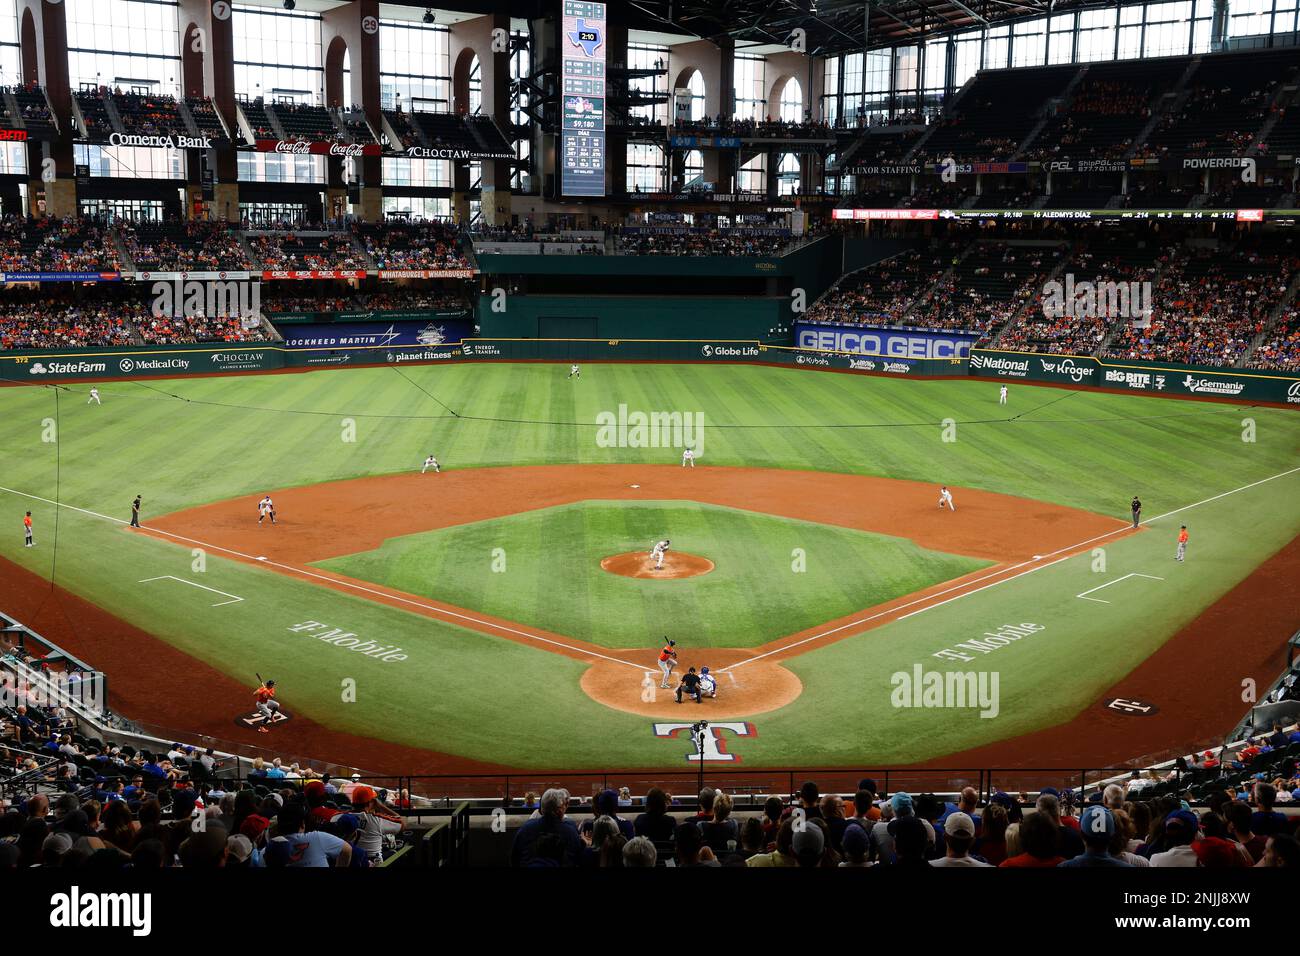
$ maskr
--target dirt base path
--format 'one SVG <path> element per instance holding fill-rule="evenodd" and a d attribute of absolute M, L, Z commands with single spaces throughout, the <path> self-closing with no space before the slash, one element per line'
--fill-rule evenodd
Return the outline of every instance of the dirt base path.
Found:
<path fill-rule="evenodd" d="M 252 686 L 245 686 L 212 667 L 62 588 L 51 589 L 49 582 L 14 563 L 0 557 L 0 606 L 13 618 L 106 674 L 110 709 L 125 716 L 166 728 L 180 741 L 199 745 L 202 738 L 214 738 L 211 746 L 224 751 L 223 742 L 265 749 L 267 758 L 280 754 L 287 762 L 303 758 L 331 762 L 380 774 L 492 773 L 504 768 L 488 763 L 333 730 L 294 712 L 291 720 L 265 735 L 236 726 L 235 717 L 252 709 Z"/>
<path fill-rule="evenodd" d="M 596 701 L 621 711 L 670 719 L 682 714 L 672 694 L 660 689 L 653 655 L 641 649 L 611 649 L 309 566 L 327 558 L 378 548 L 388 538 L 587 500 L 688 500 L 908 538 L 922 547 L 994 560 L 996 565 L 751 649 L 715 648 L 684 664 L 710 665 L 719 676 L 719 696 L 704 705 L 714 719 L 763 713 L 791 703 L 802 690 L 801 682 L 778 661 L 885 623 L 924 604 L 947 599 L 1024 570 L 1039 555 L 1065 554 L 1098 536 L 1128 534 L 1125 522 L 1057 505 L 968 489 L 952 489 L 958 511 L 940 510 L 934 484 L 818 472 L 713 467 L 684 470 L 668 464 L 494 468 L 374 477 L 273 491 L 279 522 L 276 526 L 256 524 L 256 495 L 190 509 L 154 520 L 142 533 L 159 533 L 226 550 L 232 556 L 343 591 L 583 660 L 590 664 L 581 687 Z M 639 577 L 681 577 L 713 570 L 707 559 L 670 551 L 661 573 L 649 568 L 645 552 L 603 558 L 604 570 Z"/>

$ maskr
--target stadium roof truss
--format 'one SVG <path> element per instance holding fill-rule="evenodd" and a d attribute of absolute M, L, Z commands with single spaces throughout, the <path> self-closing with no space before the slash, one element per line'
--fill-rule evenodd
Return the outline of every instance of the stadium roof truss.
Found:
<path fill-rule="evenodd" d="M 811 55 L 830 55 L 869 47 L 874 48 L 925 40 L 938 35 L 1006 24 L 1014 21 L 1080 10 L 1110 8 L 1128 3 L 1114 0 L 887 0 L 866 4 L 852 0 L 626 0 L 629 5 L 663 29 L 674 28 L 715 40 L 728 35 L 739 44 L 788 45 L 796 28 L 805 30 L 805 52 Z"/>

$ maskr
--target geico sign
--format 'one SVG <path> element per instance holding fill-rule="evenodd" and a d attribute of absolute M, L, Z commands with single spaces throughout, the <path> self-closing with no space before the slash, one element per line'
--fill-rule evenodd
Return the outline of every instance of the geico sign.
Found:
<path fill-rule="evenodd" d="M 117 147 L 143 147 L 193 149 L 207 149 L 212 148 L 211 140 L 206 137 L 194 137 L 182 135 L 172 136 L 126 134 L 112 133 L 109 138 L 110 145 Z"/>
<path fill-rule="evenodd" d="M 868 331 L 845 331 L 818 329 L 804 329 L 799 332 L 798 347 L 803 348 L 902 358 L 961 358 L 969 355 L 971 343 L 969 339 L 937 335 L 911 335 L 903 333 Z"/>

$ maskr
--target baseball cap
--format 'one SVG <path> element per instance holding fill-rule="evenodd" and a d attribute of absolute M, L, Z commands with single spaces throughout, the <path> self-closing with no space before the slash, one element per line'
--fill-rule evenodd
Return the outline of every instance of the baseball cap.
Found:
<path fill-rule="evenodd" d="M 825 840 L 820 826 L 814 823 L 806 823 L 803 828 L 795 831 L 793 835 L 792 848 L 796 856 L 805 853 L 820 855 L 823 851 Z"/>
<path fill-rule="evenodd" d="M 1186 832 L 1195 834 L 1199 828 L 1199 822 L 1196 816 L 1192 811 L 1184 809 L 1171 812 L 1165 819 L 1167 828 L 1172 827 L 1179 828 Z"/>
<path fill-rule="evenodd" d="M 240 833 L 252 840 L 256 839 L 269 827 L 270 823 L 269 819 L 261 815 L 253 814 L 245 818 L 240 826 Z"/>
<path fill-rule="evenodd" d="M 851 824 L 845 828 L 842 838 L 842 846 L 846 852 L 855 853 L 865 853 L 868 847 L 869 839 L 865 830 L 861 825 Z"/>
<path fill-rule="evenodd" d="M 898 791 L 890 799 L 890 805 L 895 815 L 896 816 L 913 813 L 913 802 L 911 797 L 907 792 Z"/>
<path fill-rule="evenodd" d="M 966 812 L 958 811 L 949 814 L 944 824 L 944 832 L 949 835 L 955 835 L 975 836 L 975 831 L 973 819 Z"/>
<path fill-rule="evenodd" d="M 341 834 L 350 834 L 358 829 L 360 825 L 358 814 L 346 813 L 337 816 L 333 821 Z"/>
<path fill-rule="evenodd" d="M 1040 791 L 1040 795 L 1049 795 L 1060 798 L 1060 792 L 1056 788 L 1050 787 L 1045 787 Z"/>
<path fill-rule="evenodd" d="M 351 796 L 351 802 L 355 805 L 360 805 L 368 803 L 376 798 L 376 793 L 374 789 L 365 785 L 355 787 Z"/>
<path fill-rule="evenodd" d="M 230 855 L 239 862 L 245 862 L 252 855 L 253 847 L 251 840 L 246 836 L 242 834 L 235 834 L 228 837 L 227 844 Z"/>
<path fill-rule="evenodd" d="M 1115 831 L 1115 821 L 1112 813 L 1108 808 L 1098 805 L 1089 805 L 1083 812 L 1080 818 L 1080 831 L 1085 841 L 1091 841 L 1108 842 Z"/>

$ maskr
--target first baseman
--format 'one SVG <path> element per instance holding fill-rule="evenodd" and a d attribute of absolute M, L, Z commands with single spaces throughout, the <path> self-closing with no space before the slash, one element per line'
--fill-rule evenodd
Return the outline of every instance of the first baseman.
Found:
<path fill-rule="evenodd" d="M 658 660 L 658 665 L 663 675 L 660 687 L 667 690 L 670 686 L 671 673 L 676 664 L 677 653 L 675 649 L 675 641 L 665 639 L 666 643 L 661 650 Z"/>

